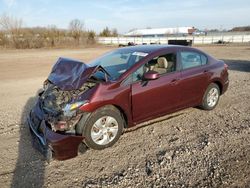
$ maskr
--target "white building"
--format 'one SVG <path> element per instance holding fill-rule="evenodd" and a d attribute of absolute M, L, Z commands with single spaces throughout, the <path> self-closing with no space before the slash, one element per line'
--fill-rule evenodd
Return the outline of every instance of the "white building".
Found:
<path fill-rule="evenodd" d="M 125 34 L 124 36 L 131 37 L 162 37 L 170 35 L 190 35 L 197 30 L 193 27 L 177 27 L 173 28 L 160 28 L 140 29 L 134 30 Z"/>

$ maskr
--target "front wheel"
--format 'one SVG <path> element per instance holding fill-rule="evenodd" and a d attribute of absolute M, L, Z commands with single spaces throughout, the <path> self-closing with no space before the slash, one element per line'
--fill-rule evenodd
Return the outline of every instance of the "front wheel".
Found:
<path fill-rule="evenodd" d="M 124 125 L 124 120 L 119 110 L 112 106 L 106 106 L 104 107 L 99 109 L 92 113 L 88 119 L 86 121 L 83 126 L 83 129 L 82 134 L 85 138 L 84 141 L 87 146 L 93 149 L 101 150 L 102 149 L 109 147 L 113 145 L 117 142 L 119 138 L 122 133 Z"/>
<path fill-rule="evenodd" d="M 208 87 L 203 97 L 203 99 L 201 107 L 202 108 L 205 110 L 211 110 L 215 108 L 218 103 L 220 95 L 220 90 L 217 84 L 213 83 L 211 83 Z"/>

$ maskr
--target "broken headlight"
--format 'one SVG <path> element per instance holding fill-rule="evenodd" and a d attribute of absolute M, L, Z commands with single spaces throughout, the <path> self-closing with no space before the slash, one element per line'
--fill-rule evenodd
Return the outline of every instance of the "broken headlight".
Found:
<path fill-rule="evenodd" d="M 64 116 L 70 116 L 70 117 L 74 115 L 75 114 L 77 109 L 83 105 L 87 104 L 89 102 L 88 100 L 84 100 L 84 101 L 77 102 L 68 104 L 67 103 L 63 109 L 63 112 Z"/>

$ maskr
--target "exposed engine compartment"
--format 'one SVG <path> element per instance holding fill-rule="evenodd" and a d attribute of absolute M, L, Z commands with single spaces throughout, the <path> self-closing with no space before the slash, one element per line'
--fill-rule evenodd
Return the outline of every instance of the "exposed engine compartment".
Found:
<path fill-rule="evenodd" d="M 96 83 L 92 82 L 87 82 L 82 85 L 79 89 L 66 91 L 62 90 L 48 80 L 47 79 L 44 83 L 44 90 L 40 95 L 40 96 L 42 107 L 47 117 L 47 119 L 50 124 L 53 131 L 68 131 L 74 128 L 77 123 L 80 119 L 82 113 L 78 111 L 80 110 L 75 110 L 70 113 L 64 113 L 66 112 L 62 109 L 65 109 L 66 105 L 76 101 L 81 95 L 96 85 Z"/>
<path fill-rule="evenodd" d="M 74 130 L 75 126 L 79 121 L 83 113 L 79 108 L 81 106 L 88 101 L 87 100 L 85 94 L 99 83 L 107 81 L 109 74 L 100 66 L 93 66 L 91 67 L 84 63 L 79 61 L 65 58 L 59 58 L 55 65 L 54 65 L 50 74 L 47 79 L 44 83 L 43 90 L 39 95 L 39 104 L 45 116 L 46 121 L 48 122 L 51 127 L 52 131 L 69 131 L 69 132 Z"/>

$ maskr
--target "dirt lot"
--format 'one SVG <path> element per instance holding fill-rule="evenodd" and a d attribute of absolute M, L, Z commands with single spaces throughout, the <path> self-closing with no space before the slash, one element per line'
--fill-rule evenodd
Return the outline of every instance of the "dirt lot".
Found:
<path fill-rule="evenodd" d="M 59 56 L 64 56 L 88 61 L 112 48 L 78 49 L 68 50 L 64 49 L 22 50 L 0 50 L 0 187 L 138 187 L 250 187 L 250 46 L 239 47 L 235 46 L 216 46 L 212 47 L 198 47 L 219 59 L 223 59 L 228 63 L 230 71 L 230 88 L 222 97 L 216 109 L 208 112 L 195 108 L 191 108 L 148 122 L 133 129 L 127 130 L 113 147 L 100 151 L 89 150 L 73 159 L 65 161 L 53 161 L 47 165 L 40 153 L 33 149 L 28 130 L 24 122 L 26 115 L 34 101 L 37 90 L 41 87 L 53 64 Z"/>

